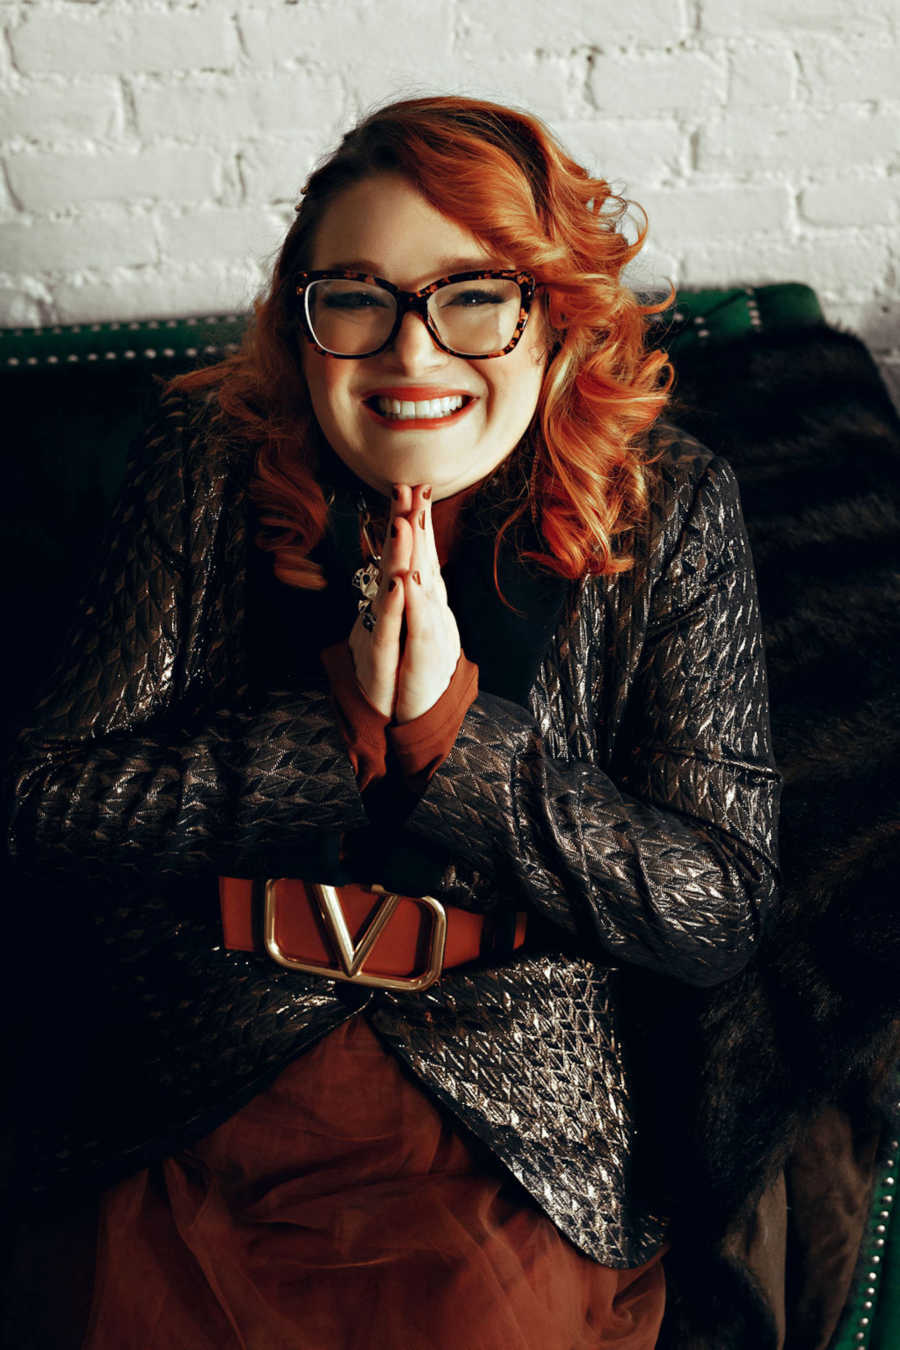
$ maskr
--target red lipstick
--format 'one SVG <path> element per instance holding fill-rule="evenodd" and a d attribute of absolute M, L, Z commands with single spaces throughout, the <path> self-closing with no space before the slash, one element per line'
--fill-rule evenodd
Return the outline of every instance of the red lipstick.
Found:
<path fill-rule="evenodd" d="M 380 424 L 395 430 L 425 430 L 445 427 L 466 415 L 476 402 L 476 397 L 465 390 L 431 386 L 410 385 L 382 387 L 371 391 L 364 396 L 363 404 L 370 416 Z M 458 396 L 466 400 L 461 407 L 442 417 L 397 418 L 383 415 L 375 405 L 375 399 L 388 398 L 412 402 Z"/>
<path fill-rule="evenodd" d="M 386 397 L 409 401 L 423 401 L 431 399 L 460 395 L 475 398 L 468 390 L 428 385 L 407 385 L 405 386 L 384 386 L 373 389 L 364 394 L 363 398 Z"/>

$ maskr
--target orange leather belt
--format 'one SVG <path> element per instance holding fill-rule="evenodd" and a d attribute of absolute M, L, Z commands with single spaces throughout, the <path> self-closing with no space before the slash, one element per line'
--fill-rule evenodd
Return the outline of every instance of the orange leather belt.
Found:
<path fill-rule="evenodd" d="M 337 888 L 285 877 L 262 881 L 220 876 L 219 891 L 225 947 L 233 950 L 264 951 L 283 967 L 370 986 L 411 991 L 423 990 L 435 982 L 443 969 L 478 959 L 502 959 L 524 943 L 526 914 L 477 915 L 428 897 L 410 897 L 387 892 L 382 887 L 351 884 Z"/>

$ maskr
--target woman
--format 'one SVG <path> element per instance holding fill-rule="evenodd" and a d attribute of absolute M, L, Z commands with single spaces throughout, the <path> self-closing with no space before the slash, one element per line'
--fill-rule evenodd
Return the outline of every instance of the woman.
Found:
<path fill-rule="evenodd" d="M 646 314 L 620 278 L 638 248 L 621 233 L 622 202 L 570 160 L 536 120 L 493 104 L 445 97 L 395 104 L 368 117 L 311 177 L 245 348 L 222 365 L 177 381 L 125 487 L 111 557 L 57 687 L 24 740 L 12 841 L 23 866 L 63 874 L 69 911 L 82 890 L 103 931 L 96 1064 L 65 1124 L 63 1165 L 105 1180 L 88 1346 L 283 1346 L 652 1347 L 663 1313 L 664 1202 L 639 1151 L 619 1002 L 630 964 L 702 987 L 723 980 L 747 963 L 774 905 L 776 800 L 754 580 L 733 473 L 696 443 L 658 426 L 667 392 L 665 356 L 645 346 Z M 372 884 L 412 899 L 386 907 Z"/>

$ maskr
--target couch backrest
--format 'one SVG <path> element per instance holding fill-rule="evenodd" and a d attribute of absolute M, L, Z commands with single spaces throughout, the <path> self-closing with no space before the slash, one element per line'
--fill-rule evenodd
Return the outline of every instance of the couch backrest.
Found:
<path fill-rule="evenodd" d="M 5 486 L 0 514 L 4 610 L 16 657 L 4 664 L 3 704 L 7 737 L 33 701 L 35 686 L 47 675 L 61 646 L 70 614 L 99 556 L 111 503 L 120 483 L 129 447 L 148 421 L 163 383 L 175 374 L 214 361 L 237 348 L 248 322 L 245 314 L 0 331 L 0 386 L 8 417 Z M 679 292 L 674 307 L 656 321 L 659 341 L 686 367 L 702 350 L 733 342 L 752 333 L 815 324 L 823 317 L 814 293 L 805 285 L 782 285 Z"/>

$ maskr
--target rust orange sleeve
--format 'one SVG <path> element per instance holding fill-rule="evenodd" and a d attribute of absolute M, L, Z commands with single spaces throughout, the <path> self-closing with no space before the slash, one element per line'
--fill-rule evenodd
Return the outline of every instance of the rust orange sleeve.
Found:
<path fill-rule="evenodd" d="M 338 711 L 340 729 L 348 748 L 361 793 L 371 783 L 386 776 L 386 728 L 389 720 L 370 703 L 357 680 L 348 641 L 344 640 L 321 651 L 321 659 L 330 682 L 332 695 Z"/>
<path fill-rule="evenodd" d="M 434 705 L 418 718 L 401 725 L 394 725 L 369 702 L 356 678 L 349 643 L 345 640 L 323 650 L 321 654 L 339 716 L 339 723 L 361 791 L 387 773 L 386 756 L 389 744 L 408 788 L 420 792 L 451 749 L 462 722 L 478 691 L 478 668 L 462 654 L 447 688 Z"/>
<path fill-rule="evenodd" d="M 461 653 L 455 671 L 447 688 L 434 705 L 418 718 L 403 724 L 390 724 L 387 729 L 387 738 L 408 787 L 414 791 L 421 792 L 433 774 L 446 757 L 453 745 L 463 720 L 478 692 L 478 667 Z"/>

